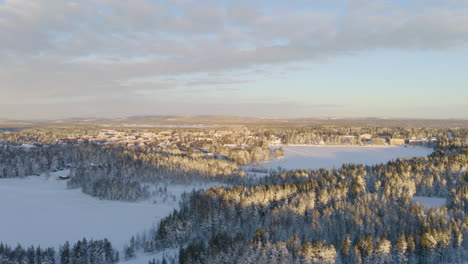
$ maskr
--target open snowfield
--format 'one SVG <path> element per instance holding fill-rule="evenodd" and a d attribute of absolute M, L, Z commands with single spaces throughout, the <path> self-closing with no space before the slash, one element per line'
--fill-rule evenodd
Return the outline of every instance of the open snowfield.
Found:
<path fill-rule="evenodd" d="M 413 196 L 413 201 L 415 201 L 427 208 L 433 208 L 431 207 L 437 208 L 441 208 L 441 206 L 446 205 L 447 199 L 445 198 L 433 197 L 417 196 Z"/>
<path fill-rule="evenodd" d="M 85 194 L 79 189 L 67 189 L 65 181 L 58 181 L 56 176 L 65 174 L 65 172 L 52 173 L 50 177 L 42 176 L 32 176 L 24 178 L 0 179 L 0 241 L 12 245 L 20 243 L 24 246 L 35 245 L 56 247 L 68 240 L 73 243 L 84 237 L 88 239 L 100 239 L 107 238 L 111 241 L 115 248 L 121 250 L 131 237 L 138 232 L 146 230 L 157 224 L 159 220 L 173 211 L 178 205 L 178 199 L 183 192 L 204 187 L 199 185 L 168 185 L 167 189 L 172 198 L 162 199 L 155 204 L 153 202 L 156 198 L 136 203 L 101 200 Z"/>
<path fill-rule="evenodd" d="M 170 257 L 171 258 L 175 259 L 177 258 L 179 253 L 179 249 L 177 248 L 173 248 L 169 249 L 166 249 L 166 250 L 154 253 L 151 253 L 137 252 L 136 257 L 128 260 L 122 260 L 118 263 L 127 264 L 145 264 L 154 259 L 154 260 L 158 261 L 158 260 L 162 262 L 163 258 L 167 258 L 165 259 L 169 262 Z"/>
<path fill-rule="evenodd" d="M 433 152 L 433 149 L 417 146 L 385 146 L 379 147 L 371 146 L 367 147 L 353 146 L 282 146 L 285 153 L 285 157 L 281 159 L 277 159 L 267 162 L 261 163 L 257 168 L 274 169 L 280 167 L 287 170 L 298 169 L 313 169 L 328 168 L 326 169 L 339 168 L 344 163 L 350 163 L 372 165 L 380 163 L 384 163 L 397 158 L 407 158 L 427 156 Z"/>

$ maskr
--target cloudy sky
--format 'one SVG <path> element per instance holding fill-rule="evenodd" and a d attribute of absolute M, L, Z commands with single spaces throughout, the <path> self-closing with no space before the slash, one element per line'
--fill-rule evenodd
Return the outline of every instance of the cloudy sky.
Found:
<path fill-rule="evenodd" d="M 468 118 L 468 0 L 243 0 L 74 0 L 0 0 L 0 119 L 33 119 L 79 117 L 113 117 L 160 114 L 199 114 L 284 117 L 350 116 L 377 116 L 443 118 Z"/>

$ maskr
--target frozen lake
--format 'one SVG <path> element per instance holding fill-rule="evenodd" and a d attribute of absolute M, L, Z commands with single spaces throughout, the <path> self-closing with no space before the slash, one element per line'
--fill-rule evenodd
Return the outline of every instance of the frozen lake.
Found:
<path fill-rule="evenodd" d="M 121 250 L 131 237 L 137 233 L 148 229 L 155 225 L 164 217 L 171 213 L 178 205 L 178 201 L 183 191 L 190 191 L 194 188 L 199 189 L 205 187 L 200 185 L 167 185 L 167 195 L 154 197 L 150 200 L 136 203 L 102 200 L 93 197 L 82 193 L 80 189 L 67 189 L 65 181 L 58 181 L 56 176 L 65 174 L 65 172 L 52 173 L 50 177 L 42 176 L 33 176 L 22 178 L 0 179 L 0 242 L 14 246 L 18 243 L 24 246 L 37 245 L 43 247 L 52 246 L 56 247 L 68 241 L 73 243 L 85 237 L 89 239 L 101 239 L 106 238 L 110 240 L 116 249 Z"/>
<path fill-rule="evenodd" d="M 285 156 L 281 159 L 277 159 L 259 164 L 256 168 L 275 169 L 279 167 L 289 170 L 298 169 L 316 169 L 325 168 L 329 169 L 341 167 L 343 163 L 351 163 L 368 165 L 372 165 L 380 163 L 384 163 L 397 158 L 407 158 L 427 156 L 433 152 L 432 148 L 428 148 L 417 146 L 384 146 L 380 147 L 368 146 L 363 147 L 357 146 L 283 146 Z"/>

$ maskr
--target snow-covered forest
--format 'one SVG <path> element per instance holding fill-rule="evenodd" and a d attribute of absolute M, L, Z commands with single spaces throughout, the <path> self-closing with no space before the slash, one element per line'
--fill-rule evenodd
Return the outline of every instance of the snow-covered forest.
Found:
<path fill-rule="evenodd" d="M 53 175 L 57 171 L 67 172 L 53 180 L 65 181 L 68 188 L 77 189 L 97 199 L 133 202 L 152 201 L 167 192 L 160 187 L 173 184 L 203 183 L 207 186 L 216 186 L 165 198 L 180 201 L 180 205 L 155 226 L 140 226 L 139 230 L 148 230 L 128 238 L 125 247 L 114 249 L 111 244 L 122 244 L 105 239 L 71 241 L 55 248 L 29 247 L 1 244 L 0 249 L 0 263 L 115 263 L 119 261 L 138 261 L 138 255 L 145 254 L 145 262 L 156 263 L 178 262 L 183 263 L 460 263 L 467 259 L 468 241 L 467 213 L 468 207 L 468 150 L 467 129 L 354 127 L 310 127 L 304 128 L 272 127 L 236 128 L 119 129 L 103 131 L 95 128 L 39 128 L 0 132 L 0 178 L 22 178 L 33 175 Z M 324 169 L 270 170 L 262 177 L 249 178 L 243 167 L 289 155 L 282 147 L 288 144 L 329 145 L 414 145 L 434 149 L 429 157 L 401 158 L 377 165 L 345 164 L 339 169 Z M 430 201 L 428 197 L 446 201 L 445 205 L 426 207 L 418 201 Z M 169 258 L 150 258 L 178 248 L 179 253 Z"/>
<path fill-rule="evenodd" d="M 213 188 L 193 193 L 185 199 L 181 209 L 162 221 L 152 241 L 147 241 L 148 250 L 177 245 L 183 246 L 188 241 L 193 241 L 180 252 L 181 263 L 211 263 L 228 262 L 234 255 L 239 263 L 336 263 L 461 263 L 467 237 L 466 221 L 468 178 L 467 168 L 468 154 L 460 150 L 460 154 L 448 156 L 440 153 L 431 157 L 400 160 L 377 166 L 346 165 L 337 170 L 300 171 L 277 173 L 264 178 L 261 184 L 250 186 L 235 186 L 228 188 Z M 439 209 L 428 209 L 412 201 L 413 195 L 424 196 L 447 197 L 447 204 Z"/>

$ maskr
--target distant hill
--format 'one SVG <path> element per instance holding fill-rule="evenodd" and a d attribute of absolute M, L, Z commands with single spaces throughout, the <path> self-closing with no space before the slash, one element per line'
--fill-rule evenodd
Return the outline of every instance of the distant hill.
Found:
<path fill-rule="evenodd" d="M 178 116 L 172 115 L 147 115 L 145 116 L 132 116 L 124 118 L 122 118 L 122 120 L 129 121 L 147 121 L 151 120 L 153 121 L 164 120 L 176 117 Z"/>
<path fill-rule="evenodd" d="M 252 117 L 226 116 L 207 115 L 199 116 L 169 115 L 148 115 L 146 116 L 135 116 L 120 118 L 73 118 L 45 121 L 28 121 L 0 120 L 0 128 L 17 128 L 35 126 L 51 126 L 64 127 L 75 126 L 120 127 L 182 127 L 186 126 L 191 127 L 222 126 L 338 126 L 361 127 L 367 126 L 374 127 L 408 127 L 451 128 L 468 128 L 468 120 L 444 119 L 422 119 L 400 118 L 377 117 L 361 118 L 337 117 L 301 118 L 274 118 Z"/>
<path fill-rule="evenodd" d="M 31 126 L 35 125 L 34 124 L 30 122 L 13 120 L 0 120 L 0 128 L 21 128 Z"/>

